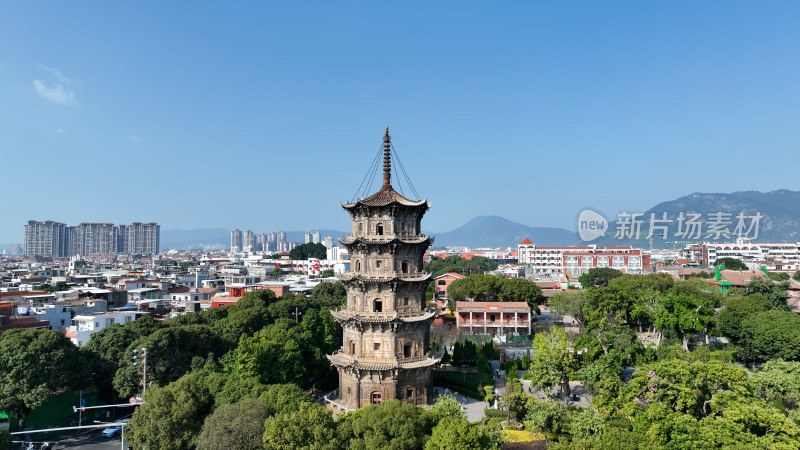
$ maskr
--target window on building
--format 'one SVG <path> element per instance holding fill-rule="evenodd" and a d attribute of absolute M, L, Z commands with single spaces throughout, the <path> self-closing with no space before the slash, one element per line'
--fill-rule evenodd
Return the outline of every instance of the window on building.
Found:
<path fill-rule="evenodd" d="M 372 404 L 380 404 L 382 401 L 382 395 L 379 393 L 372 393 L 371 400 Z"/>
<path fill-rule="evenodd" d="M 356 261 L 356 271 L 361 271 L 361 266 L 360 261 Z"/>
<path fill-rule="evenodd" d="M 380 268 L 382 264 L 381 265 L 382 261 L 380 260 L 376 260 L 376 268 Z"/>
<path fill-rule="evenodd" d="M 496 317 L 495 314 L 490 314 L 489 319 L 490 317 L 490 322 L 494 322 L 496 321 Z"/>
<path fill-rule="evenodd" d="M 382 312 L 382 302 L 380 299 L 376 299 L 375 301 L 374 299 L 374 312 Z"/>
<path fill-rule="evenodd" d="M 378 342 L 374 343 L 374 351 L 379 351 L 380 349 L 380 343 L 376 343 Z"/>
<path fill-rule="evenodd" d="M 412 344 L 410 343 L 405 343 L 403 349 L 403 356 L 406 358 L 411 357 L 412 353 Z"/>
<path fill-rule="evenodd" d="M 406 391 L 406 398 L 410 398 L 409 399 L 413 397 L 413 389 L 409 388 Z"/>
<path fill-rule="evenodd" d="M 438 280 L 437 283 L 437 285 L 442 286 L 446 285 L 446 281 L 444 280 Z"/>
<path fill-rule="evenodd" d="M 351 340 L 350 343 L 350 353 L 354 355 L 356 351 L 356 349 L 355 342 Z"/>
<path fill-rule="evenodd" d="M 379 224 L 376 225 L 376 235 L 383 235 L 383 230 L 384 232 L 383 225 L 379 223 Z"/>
<path fill-rule="evenodd" d="M 409 267 L 408 262 L 406 261 L 402 261 L 401 266 L 401 272 L 404 273 L 408 273 Z"/>

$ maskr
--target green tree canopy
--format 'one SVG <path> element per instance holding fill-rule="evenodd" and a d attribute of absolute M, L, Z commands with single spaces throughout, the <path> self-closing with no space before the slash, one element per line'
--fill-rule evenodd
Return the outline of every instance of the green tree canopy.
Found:
<path fill-rule="evenodd" d="M 584 288 L 608 286 L 609 281 L 622 275 L 622 272 L 611 268 L 592 268 L 579 277 L 579 281 Z"/>
<path fill-rule="evenodd" d="M 265 392 L 261 395 L 260 400 L 264 402 L 268 409 L 268 414 L 273 415 L 298 411 L 301 404 L 306 403 L 312 403 L 313 399 L 307 392 L 301 389 L 295 384 L 272 384 L 267 387 Z"/>
<path fill-rule="evenodd" d="M 740 345 L 739 358 L 744 361 L 754 361 L 759 362 L 774 359 L 783 359 L 789 361 L 800 361 L 800 315 L 788 311 L 770 310 L 749 315 L 741 328 L 739 344 Z"/>
<path fill-rule="evenodd" d="M 502 278 L 499 282 L 497 299 L 503 302 L 526 302 L 530 308 L 538 313 L 539 309 L 538 307 L 545 299 L 540 288 L 532 281 L 521 278 Z"/>
<path fill-rule="evenodd" d="M 157 330 L 151 334 L 136 340 L 119 356 L 119 367 L 115 375 L 113 383 L 114 387 L 122 397 L 127 397 L 141 392 L 142 367 L 131 363 L 135 348 L 147 348 L 147 380 L 159 385 L 164 386 L 178 379 L 191 370 L 192 361 L 194 357 L 199 356 L 204 358 L 211 354 L 218 357 L 227 352 L 229 344 L 210 327 L 203 325 L 188 325 L 184 326 L 173 326 Z"/>
<path fill-rule="evenodd" d="M 736 343 L 741 337 L 742 328 L 750 315 L 760 312 L 768 311 L 773 308 L 772 302 L 761 294 L 754 294 L 753 295 L 736 297 L 731 298 L 726 301 L 725 306 L 719 313 L 716 318 L 718 328 L 723 335 L 732 338 Z"/>
<path fill-rule="evenodd" d="M 558 293 L 551 298 L 547 304 L 548 309 L 563 315 L 568 315 L 574 318 L 580 326 L 585 326 L 586 320 L 581 309 L 587 300 L 586 290 L 568 291 Z"/>
<path fill-rule="evenodd" d="M 431 436 L 425 444 L 425 450 L 450 450 L 473 449 L 477 450 L 484 449 L 499 449 L 499 439 L 495 434 L 483 429 L 480 425 L 469 423 L 465 418 L 459 418 L 445 417 L 433 428 Z"/>
<path fill-rule="evenodd" d="M 332 419 L 330 411 L 321 405 L 313 403 L 301 403 L 296 411 L 280 413 L 266 419 L 264 424 L 263 443 L 264 448 L 269 449 L 287 450 L 294 449 L 338 449 L 343 447 L 338 440 L 336 432 L 336 425 Z"/>
<path fill-rule="evenodd" d="M 265 307 L 275 300 L 276 296 L 274 292 L 268 289 L 264 290 L 257 290 L 248 292 L 236 302 L 236 306 L 243 308 L 249 308 L 255 306 L 261 306 Z"/>
<path fill-rule="evenodd" d="M 340 438 L 349 444 L 347 448 L 355 450 L 362 450 L 382 448 L 405 449 L 418 449 L 423 447 L 426 439 L 425 421 L 420 408 L 398 400 L 393 400 L 376 405 L 369 405 L 357 411 L 347 414 L 340 420 L 338 429 Z"/>
<path fill-rule="evenodd" d="M 206 416 L 213 403 L 213 398 L 203 387 L 190 377 L 185 377 L 164 387 L 156 386 L 148 388 L 142 405 L 138 406 L 128 423 L 130 430 L 125 434 L 134 448 L 166 448 L 179 450 L 195 448 Z"/>
<path fill-rule="evenodd" d="M 479 256 L 474 256 L 470 259 L 466 259 L 459 256 L 449 256 L 444 259 L 434 256 L 429 263 L 424 264 L 424 270 L 432 273 L 436 276 L 452 272 L 458 273 L 463 275 L 480 274 L 497 269 L 498 264 L 490 259 Z"/>
<path fill-rule="evenodd" d="M 281 319 L 275 323 L 262 329 L 251 336 L 243 336 L 239 342 L 238 346 L 223 358 L 225 371 L 235 376 L 256 377 L 264 384 L 274 383 L 301 382 L 306 372 L 302 349 L 300 342 L 296 337 L 299 327 L 295 322 L 287 319 Z"/>
<path fill-rule="evenodd" d="M 332 283 L 324 282 L 316 285 L 312 290 L 311 299 L 315 302 L 322 305 L 338 306 L 344 304 L 347 296 L 347 292 L 341 282 Z"/>
<path fill-rule="evenodd" d="M 760 294 L 769 299 L 775 309 L 788 310 L 787 303 L 787 290 L 789 286 L 788 282 L 777 283 L 768 278 L 759 276 L 751 278 L 744 290 L 744 295 L 749 295 Z"/>
<path fill-rule="evenodd" d="M 0 333 L 0 410 L 15 413 L 21 430 L 29 413 L 35 408 L 43 404 L 49 397 L 77 387 L 88 380 L 86 368 L 79 356 L 78 348 L 60 332 L 42 329 L 12 329 Z"/>
<path fill-rule="evenodd" d="M 321 259 L 322 260 L 327 258 L 327 249 L 322 243 L 306 243 L 298 246 L 291 250 L 288 257 L 292 260 L 303 260 L 311 258 Z"/>
<path fill-rule="evenodd" d="M 563 328 L 554 326 L 549 332 L 536 334 L 533 343 L 533 355 L 526 378 L 530 378 L 536 386 L 548 389 L 554 386 L 559 386 L 562 398 L 566 398 L 570 392 L 569 381 L 578 366 L 571 348 L 571 340 Z"/>
<path fill-rule="evenodd" d="M 714 262 L 714 266 L 723 265 L 726 270 L 735 270 L 740 271 L 749 270 L 749 267 L 745 264 L 739 259 L 730 257 L 723 257 L 718 259 Z"/>
<path fill-rule="evenodd" d="M 204 420 L 201 432 L 197 440 L 197 450 L 227 450 L 231 449 L 254 450 L 263 448 L 262 439 L 264 432 L 264 423 L 268 416 L 268 409 L 264 403 L 256 399 L 244 399 L 236 403 L 223 404 Z"/>
<path fill-rule="evenodd" d="M 96 384 L 103 390 L 110 388 L 115 374 L 121 362 L 122 357 L 129 346 L 136 340 L 149 335 L 157 330 L 168 327 L 167 325 L 149 316 L 145 316 L 125 324 L 115 324 L 105 328 L 93 334 L 91 338 L 81 350 L 86 360 L 90 361 L 92 371 L 96 374 L 93 378 Z M 130 362 L 130 358 L 125 358 L 125 363 Z"/>
<path fill-rule="evenodd" d="M 754 389 L 756 393 L 766 400 L 773 402 L 777 400 L 785 407 L 789 409 L 797 409 L 800 405 L 800 362 L 794 361 L 791 362 L 779 360 L 772 360 L 764 364 L 761 371 L 756 372 L 750 380 L 751 385 Z"/>

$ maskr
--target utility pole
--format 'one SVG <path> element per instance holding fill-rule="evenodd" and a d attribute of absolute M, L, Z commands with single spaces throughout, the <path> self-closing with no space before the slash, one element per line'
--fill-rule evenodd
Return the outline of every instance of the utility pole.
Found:
<path fill-rule="evenodd" d="M 296 307 L 294 313 L 292 313 L 295 317 L 297 322 L 299 323 L 299 316 L 303 313 L 298 310 L 300 309 Z"/>
<path fill-rule="evenodd" d="M 141 364 L 142 366 L 142 398 L 143 400 L 146 391 L 147 383 L 146 385 L 147 362 L 147 351 L 146 347 L 141 347 L 143 348 L 134 349 L 133 364 L 135 366 Z"/>

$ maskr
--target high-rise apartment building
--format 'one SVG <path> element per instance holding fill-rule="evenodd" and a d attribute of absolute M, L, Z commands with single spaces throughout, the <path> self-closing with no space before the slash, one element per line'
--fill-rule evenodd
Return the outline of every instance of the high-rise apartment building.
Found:
<path fill-rule="evenodd" d="M 156 222 L 144 223 L 138 222 L 128 225 L 116 225 L 109 223 L 82 223 L 76 226 L 67 226 L 62 223 L 51 221 L 40 222 L 31 220 L 25 227 L 25 236 L 23 250 L 24 255 L 35 255 L 61 257 L 81 255 L 100 254 L 135 253 L 144 254 L 157 254 L 160 250 L 160 227 Z"/>
<path fill-rule="evenodd" d="M 83 256 L 93 254 L 107 254 L 120 253 L 124 245 L 124 238 L 121 239 L 119 234 L 120 228 L 110 223 L 82 223 L 74 227 L 69 227 L 70 237 L 70 256 L 79 255 Z"/>
<path fill-rule="evenodd" d="M 277 242 L 286 242 L 286 233 L 283 231 L 279 231 L 277 234 Z"/>
<path fill-rule="evenodd" d="M 230 251 L 234 252 L 242 250 L 243 244 L 243 235 L 242 231 L 238 229 L 231 230 L 230 245 Z"/>
<path fill-rule="evenodd" d="M 68 256 L 69 248 L 69 236 L 66 224 L 48 220 L 43 222 L 30 220 L 24 227 L 24 234 L 23 253 L 26 255 L 34 255 L 58 257 L 63 257 Z"/>
<path fill-rule="evenodd" d="M 157 254 L 160 250 L 160 225 L 154 222 L 148 223 L 135 222 L 129 225 L 120 225 L 120 234 L 123 238 L 122 253 L 135 254 Z"/>
<path fill-rule="evenodd" d="M 243 234 L 243 245 L 242 249 L 245 251 L 253 251 L 255 246 L 255 236 L 252 231 L 248 229 Z"/>

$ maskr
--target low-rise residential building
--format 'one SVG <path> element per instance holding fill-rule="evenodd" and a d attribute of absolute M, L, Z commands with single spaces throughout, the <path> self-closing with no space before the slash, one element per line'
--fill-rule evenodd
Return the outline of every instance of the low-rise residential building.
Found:
<path fill-rule="evenodd" d="M 454 272 L 451 272 L 438 276 L 433 280 L 434 284 L 434 298 L 447 298 L 447 289 L 453 281 L 465 278 L 465 276 Z"/>
<path fill-rule="evenodd" d="M 75 316 L 72 320 L 72 325 L 66 330 L 65 334 L 76 346 L 83 346 L 89 341 L 91 335 L 108 327 L 114 324 L 123 324 L 131 322 L 137 319 L 142 313 L 135 311 L 116 311 L 91 315 L 81 315 Z"/>

